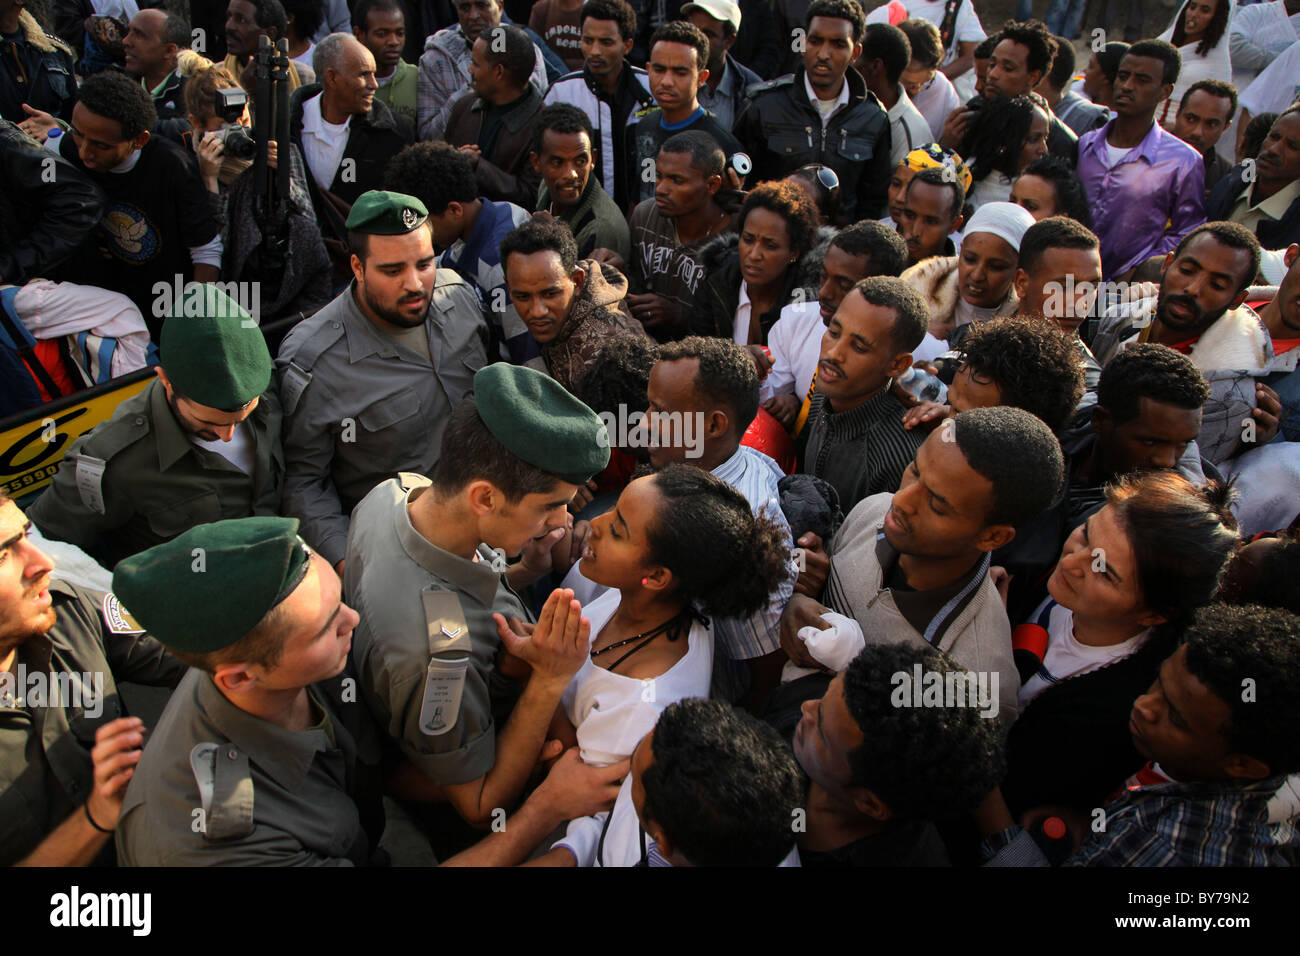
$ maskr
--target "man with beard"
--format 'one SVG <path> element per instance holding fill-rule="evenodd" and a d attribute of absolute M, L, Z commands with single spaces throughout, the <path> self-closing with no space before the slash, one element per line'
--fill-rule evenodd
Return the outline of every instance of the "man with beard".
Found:
<path fill-rule="evenodd" d="M 32 525 L 13 501 L 0 493 L 0 716 L 0 865 L 80 866 L 113 862 L 111 837 L 143 738 L 143 722 L 125 714 L 115 680 L 171 686 L 186 670 L 129 617 L 113 594 L 85 589 L 57 578 L 54 563 L 27 535 Z M 60 678 L 83 677 L 78 687 Z"/>
<path fill-rule="evenodd" d="M 124 557 L 174 538 L 192 526 L 225 518 L 277 514 L 284 468 L 280 449 L 281 409 L 271 382 L 272 361 L 260 329 L 245 310 L 212 285 L 191 285 L 172 305 L 162 332 L 157 379 L 135 396 L 119 404 L 112 418 L 71 442 L 53 482 L 31 508 L 30 517 L 47 537 L 78 544 L 110 568 Z"/>
<path fill-rule="evenodd" d="M 342 568 L 351 510 L 375 485 L 406 470 L 427 475 L 437 460 L 443 430 L 450 411 L 470 389 L 474 373 L 486 363 L 487 327 L 473 290 L 453 270 L 435 268 L 435 252 L 426 207 L 412 196 L 375 190 L 360 196 L 347 219 L 354 281 L 333 302 L 293 329 L 282 344 L 277 358 L 280 392 L 285 408 L 285 514 L 301 519 L 302 536 L 337 569 Z"/>

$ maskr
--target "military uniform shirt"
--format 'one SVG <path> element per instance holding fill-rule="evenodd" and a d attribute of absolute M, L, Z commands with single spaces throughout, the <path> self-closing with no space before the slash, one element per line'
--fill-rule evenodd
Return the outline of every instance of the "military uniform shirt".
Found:
<path fill-rule="evenodd" d="M 427 475 L 438 458 L 443 430 L 450 411 L 472 387 L 473 374 L 486 363 L 487 328 L 473 289 L 450 269 L 437 269 L 435 289 L 426 319 L 432 360 L 415 353 L 379 332 L 355 304 L 355 283 L 315 315 L 296 326 L 283 341 L 276 362 L 285 414 L 284 445 L 286 468 L 283 513 L 301 519 L 301 535 L 333 565 L 344 557 L 350 511 L 374 486 L 404 470 Z"/>
<path fill-rule="evenodd" d="M 309 865 L 358 866 L 370 861 L 370 843 L 352 794 L 359 765 L 355 740 L 331 710 L 325 692 L 308 688 L 321 723 L 305 731 L 291 731 L 244 712 L 224 697 L 208 673 L 192 668 L 177 687 L 129 783 L 117 832 L 119 864 L 131 866 L 244 865 L 304 866 Z M 207 778 L 206 795 L 198 783 L 202 776 Z"/>
<path fill-rule="evenodd" d="M 0 684 L 0 865 L 10 866 L 28 854 L 90 795 L 93 785 L 92 751 L 97 728 L 124 715 L 116 680 L 172 687 L 181 677 L 186 668 L 126 616 L 114 596 L 54 579 L 49 587 L 57 622 L 44 636 L 30 639 L 19 647 L 13 669 Z M 112 861 L 111 843 L 103 861 Z"/>
<path fill-rule="evenodd" d="M 485 775 L 495 763 L 495 735 L 491 703 L 509 693 L 508 681 L 497 673 L 493 664 L 500 641 L 492 612 L 532 620 L 522 601 L 506 584 L 501 574 L 492 570 L 492 552 L 481 546 L 477 563 L 454 555 L 432 544 L 412 526 L 406 504 L 428 489 L 429 479 L 407 474 L 379 485 L 355 510 L 348 543 L 344 593 L 362 619 L 353 633 L 352 659 L 359 675 L 362 695 L 377 721 L 411 762 L 438 785 L 463 784 Z M 430 653 L 429 628 L 421 592 L 428 589 L 456 593 L 472 647 L 456 722 L 451 729 L 434 737 L 421 732 L 420 719 Z"/>
<path fill-rule="evenodd" d="M 111 568 L 118 560 L 174 538 L 195 525 L 231 518 L 278 514 L 285 463 L 280 449 L 281 409 L 273 388 L 264 393 L 246 423 L 255 447 L 255 466 L 252 478 L 220 454 L 194 445 L 171 411 L 161 381 L 153 381 L 145 390 L 120 404 L 111 419 L 73 441 L 51 485 L 26 513 L 46 537 L 79 545 Z M 99 460 L 105 464 L 98 495 L 78 487 L 78 472 Z"/>

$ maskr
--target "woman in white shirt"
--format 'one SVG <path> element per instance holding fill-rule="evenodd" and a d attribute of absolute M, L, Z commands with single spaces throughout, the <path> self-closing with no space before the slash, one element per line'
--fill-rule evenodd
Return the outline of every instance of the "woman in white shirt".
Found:
<path fill-rule="evenodd" d="M 655 723 L 660 712 L 675 700 L 709 696 L 714 642 L 708 617 L 746 617 L 762 607 L 787 574 L 790 557 L 781 528 L 767 516 L 754 517 L 747 499 L 725 482 L 700 468 L 674 465 L 626 486 L 614 508 L 592 521 L 591 536 L 580 565 L 583 576 L 610 589 L 583 610 L 591 626 L 591 652 L 564 696 L 550 736 L 579 746 L 585 762 L 604 765 L 624 759 Z"/>
<path fill-rule="evenodd" d="M 1218 79 L 1229 83 L 1232 78 L 1230 36 L 1235 8 L 1235 0 L 1185 0 L 1172 23 L 1159 37 L 1178 48 L 1182 61 L 1180 72 L 1170 97 L 1157 110 L 1156 121 L 1171 130 L 1182 98 L 1188 88 L 1202 79 Z"/>
<path fill-rule="evenodd" d="M 1048 110 L 1028 96 L 998 99 L 979 110 L 971 121 L 959 150 L 960 155 L 967 160 L 975 182 L 966 199 L 973 212 L 989 202 L 1004 202 L 1010 199 L 1012 181 L 1031 163 L 1048 154 L 1047 140 L 1050 127 Z"/>

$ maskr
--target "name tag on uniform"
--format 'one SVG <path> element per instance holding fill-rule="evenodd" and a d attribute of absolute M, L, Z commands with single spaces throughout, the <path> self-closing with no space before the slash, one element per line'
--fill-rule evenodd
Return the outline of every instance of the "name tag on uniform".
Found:
<path fill-rule="evenodd" d="M 452 591 L 424 590 L 421 594 L 428 632 L 427 637 L 430 654 L 419 721 L 421 732 L 429 736 L 437 736 L 449 732 L 457 723 L 465 680 L 470 664 L 471 643 L 467 624 L 457 595 Z"/>
<path fill-rule="evenodd" d="M 105 460 L 85 455 L 78 455 L 76 464 L 75 475 L 76 486 L 82 501 L 88 508 L 101 515 L 106 513 L 102 490 L 102 479 L 106 466 Z"/>

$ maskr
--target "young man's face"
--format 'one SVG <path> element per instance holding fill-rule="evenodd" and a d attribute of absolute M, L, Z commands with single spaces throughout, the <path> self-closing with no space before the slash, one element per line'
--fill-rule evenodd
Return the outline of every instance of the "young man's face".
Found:
<path fill-rule="evenodd" d="M 914 99 L 933 78 L 936 71 L 934 68 L 924 66 L 917 59 L 912 59 L 901 75 L 901 82 L 909 97 Z"/>
<path fill-rule="evenodd" d="M 1156 680 L 1148 691 L 1135 700 L 1130 716 L 1129 730 L 1134 746 L 1142 756 L 1157 762 L 1173 778 L 1180 781 L 1220 780 L 1229 778 L 1223 766 L 1230 753 L 1222 730 L 1230 724 L 1231 710 L 1227 702 L 1218 697 L 1186 668 L 1186 647 L 1182 647 L 1162 664 Z"/>
<path fill-rule="evenodd" d="M 375 60 L 378 71 L 386 75 L 399 64 L 405 42 L 406 32 L 403 13 L 399 10 L 371 10 L 367 15 L 366 30 L 353 29 L 354 35 L 371 53 Z"/>
<path fill-rule="evenodd" d="M 692 156 L 688 151 L 680 153 L 661 151 L 656 160 L 656 182 L 654 198 L 657 211 L 663 216 L 674 217 L 692 214 L 705 207 L 721 186 L 721 176 L 709 176 L 692 165 Z"/>
<path fill-rule="evenodd" d="M 828 323 L 854 285 L 862 279 L 877 274 L 872 268 L 869 255 L 856 255 L 849 253 L 832 242 L 827 248 L 821 269 L 818 297 L 822 321 Z"/>
<path fill-rule="evenodd" d="M 542 177 L 552 201 L 560 208 L 574 207 L 580 200 L 586 187 L 592 168 L 592 146 L 590 138 L 585 131 L 574 133 L 563 133 L 548 129 L 542 133 L 541 153 L 532 155 L 532 166 Z"/>
<path fill-rule="evenodd" d="M 532 254 L 510 253 L 505 264 L 505 278 L 511 301 L 533 337 L 540 344 L 546 344 L 555 338 L 568 320 L 573 301 L 582 288 L 586 277 L 582 269 L 575 269 L 571 274 L 564 269 L 559 252 L 544 250 Z"/>
<path fill-rule="evenodd" d="M 602 79 L 619 73 L 623 63 L 633 44 L 633 39 L 623 40 L 616 21 L 585 17 L 582 22 L 580 43 L 586 69 L 594 76 Z"/>
<path fill-rule="evenodd" d="M 568 505 L 573 499 L 578 489 L 577 485 L 557 480 L 550 491 L 543 493 L 529 493 L 517 502 L 509 503 L 499 489 L 494 489 L 494 506 L 490 514 L 486 516 L 480 526 L 484 542 L 490 547 L 502 549 L 510 557 L 520 554 L 531 540 L 544 536 L 553 530 L 565 526 Z"/>
<path fill-rule="evenodd" d="M 948 237 L 958 223 L 961 210 L 954 210 L 956 193 L 947 186 L 913 180 L 908 186 L 897 229 L 907 245 L 910 265 L 927 258 L 944 253 Z"/>
<path fill-rule="evenodd" d="M 1257 160 L 1258 175 L 1261 180 L 1287 183 L 1300 178 L 1300 112 L 1279 116 L 1266 136 Z"/>
<path fill-rule="evenodd" d="M 1029 71 L 1027 64 L 1029 48 L 1010 39 L 1004 39 L 998 43 L 990 60 L 982 96 L 989 101 L 994 100 L 1001 96 L 1012 97 L 1027 94 L 1042 79 L 1042 70 Z"/>
<path fill-rule="evenodd" d="M 225 29 L 228 53 L 240 58 L 248 57 L 256 53 L 260 36 L 265 34 L 273 41 L 277 39 L 275 27 L 260 27 L 256 21 L 257 10 L 249 0 L 230 0 L 227 10 Z"/>
<path fill-rule="evenodd" d="M 228 442 L 232 440 L 236 427 L 251 416 L 258 406 L 261 397 L 256 398 L 246 407 L 236 412 L 229 412 L 203 405 L 176 393 L 162 366 L 156 366 L 155 370 L 165 390 L 166 398 L 175 418 L 184 431 L 204 441 L 212 442 L 219 441 Z"/>
<path fill-rule="evenodd" d="M 807 77 L 814 90 L 828 94 L 837 90 L 849 66 L 861 56 L 861 44 L 853 41 L 853 24 L 848 20 L 837 18 L 816 16 L 809 24 L 803 58 Z"/>
<path fill-rule="evenodd" d="M 979 372 L 967 362 L 962 362 L 948 390 L 948 403 L 954 414 L 976 408 L 995 407 L 1003 404 L 1001 391 L 997 383 Z"/>
<path fill-rule="evenodd" d="M 1173 131 L 1175 135 L 1205 155 L 1214 147 L 1227 127 L 1232 103 L 1229 98 L 1216 96 L 1205 90 L 1198 90 L 1183 98 L 1176 116 Z"/>
<path fill-rule="evenodd" d="M 1102 268 L 1099 249 L 1079 249 L 1061 247 L 1045 249 L 1038 259 L 1031 274 L 1019 269 L 1016 274 L 1016 290 L 1020 300 L 1019 309 L 1022 314 L 1044 316 L 1053 321 L 1067 334 L 1074 334 L 1091 312 L 1102 276 Z M 1067 295 L 1073 284 L 1074 295 Z"/>
<path fill-rule="evenodd" d="M 1165 66 L 1164 61 L 1158 58 L 1125 54 L 1119 64 L 1114 85 L 1114 111 L 1122 117 L 1140 117 L 1153 114 L 1159 103 L 1167 98 L 1172 88 L 1172 84 L 1166 85 L 1163 80 Z"/>
<path fill-rule="evenodd" d="M 1028 211 L 1036 222 L 1062 213 L 1057 204 L 1057 195 L 1055 187 L 1052 182 L 1034 174 L 1023 173 L 1013 183 L 1010 200 Z"/>
<path fill-rule="evenodd" d="M 106 173 L 122 163 L 136 150 L 142 148 L 147 143 L 150 134 L 146 131 L 134 139 L 123 139 L 120 122 L 93 113 L 79 102 L 74 106 L 71 121 L 71 133 L 82 163 L 91 172 Z"/>
<path fill-rule="evenodd" d="M 865 736 L 853 718 L 845 702 L 843 674 L 837 674 L 821 699 L 808 700 L 801 706 L 802 717 L 794 732 L 793 745 L 795 758 L 812 781 L 831 794 L 845 796 L 844 791 L 850 785 L 851 773 L 848 755 L 865 742 Z"/>
<path fill-rule="evenodd" d="M 1119 522 L 1115 506 L 1108 504 L 1077 527 L 1065 542 L 1057 564 L 1047 583 L 1047 591 L 1058 604 L 1093 621 L 1103 621 L 1120 626 L 1149 626 L 1155 622 L 1143 605 L 1138 578 L 1139 571 L 1128 533 Z"/>
<path fill-rule="evenodd" d="M 491 101 L 500 91 L 501 84 L 494 65 L 487 60 L 488 42 L 486 38 L 480 36 L 472 45 L 470 62 L 467 70 L 471 86 L 483 99 Z"/>
<path fill-rule="evenodd" d="M 502 11 L 500 0 L 454 0 L 460 26 L 466 38 L 472 42 L 477 39 L 483 31 L 499 25 Z"/>
<path fill-rule="evenodd" d="M 1093 53 L 1086 64 L 1082 89 L 1084 94 L 1095 101 L 1099 95 L 1104 92 L 1110 83 L 1102 67 L 1097 54 Z"/>
<path fill-rule="evenodd" d="M 896 315 L 893 309 L 868 302 L 859 291 L 847 293 L 830 321 L 821 341 L 820 359 L 817 369 L 817 390 L 825 394 L 834 412 L 842 412 L 857 407 L 887 386 L 891 377 L 901 374 L 911 364 L 909 352 L 900 350 L 893 337 Z"/>
<path fill-rule="evenodd" d="M 697 91 L 707 77 L 707 70 L 701 72 L 696 47 L 685 44 L 660 41 L 654 45 L 647 67 L 651 91 L 658 105 L 664 112 L 674 114 L 688 114 L 695 109 Z"/>
<path fill-rule="evenodd" d="M 1183 408 L 1143 396 L 1139 401 L 1139 414 L 1130 421 L 1117 424 L 1107 411 L 1099 406 L 1094 413 L 1094 425 L 1103 477 L 1137 471 L 1161 469 L 1172 470 L 1190 442 L 1196 439 L 1201 428 L 1202 408 Z"/>
<path fill-rule="evenodd" d="M 267 669 L 259 665 L 244 665 L 263 690 L 292 690 L 335 677 L 344 669 L 352 641 L 353 630 L 360 620 L 358 613 L 341 601 L 342 589 L 338 576 L 324 559 L 313 553 L 310 558 L 310 567 L 304 579 L 282 603 L 284 643 L 280 658 L 273 668 Z"/>
<path fill-rule="evenodd" d="M 687 443 L 685 429 L 689 418 L 691 428 L 702 422 L 707 422 L 715 410 L 695 385 L 700 361 L 696 358 L 682 358 L 669 361 L 658 361 L 652 367 L 647 388 L 648 406 L 644 427 L 648 430 L 650 463 L 657 470 L 673 463 L 692 463 L 687 452 L 699 452 L 703 446 L 698 442 L 708 442 L 708 435 L 690 435 L 696 444 Z M 696 431 L 704 432 L 702 424 Z"/>
<path fill-rule="evenodd" d="M 711 75 L 718 77 L 722 70 L 726 55 L 734 40 L 734 35 L 730 38 L 726 37 L 723 21 L 717 20 L 702 10 L 696 9 L 691 12 L 687 19 L 703 33 L 709 42 L 709 52 L 708 65 Z"/>
<path fill-rule="evenodd" d="M 1230 309 L 1244 301 L 1246 283 L 1255 277 L 1244 275 L 1250 271 L 1251 257 L 1247 250 L 1224 245 L 1211 233 L 1202 233 L 1189 242 L 1177 256 L 1171 255 L 1164 268 L 1156 310 L 1156 318 L 1168 328 L 1191 337 L 1201 334 Z"/>
<path fill-rule="evenodd" d="M 10 651 L 32 637 L 46 633 L 57 621 L 48 587 L 55 563 L 26 536 L 31 523 L 13 501 L 6 501 L 0 508 L 0 664 L 7 657 Z"/>
<path fill-rule="evenodd" d="M 949 426 L 934 430 L 920 448 L 913 463 L 906 469 L 883 524 L 883 531 L 890 545 L 901 554 L 932 558 L 957 557 L 978 548 L 987 527 L 987 519 L 994 500 L 992 483 L 969 466 Z"/>
<path fill-rule="evenodd" d="M 436 278 L 435 256 L 429 228 L 420 228 L 401 236 L 370 235 L 364 261 L 355 254 L 351 257 L 351 265 L 361 302 L 369 309 L 371 318 L 377 318 L 399 328 L 412 328 L 424 324 Z"/>
<path fill-rule="evenodd" d="M 142 10 L 131 19 L 127 35 L 123 38 L 124 64 L 127 72 L 142 77 L 160 71 L 168 60 L 168 46 L 162 37 L 166 16 L 164 11 L 156 9 Z M 172 49 L 173 57 L 176 51 Z"/>

